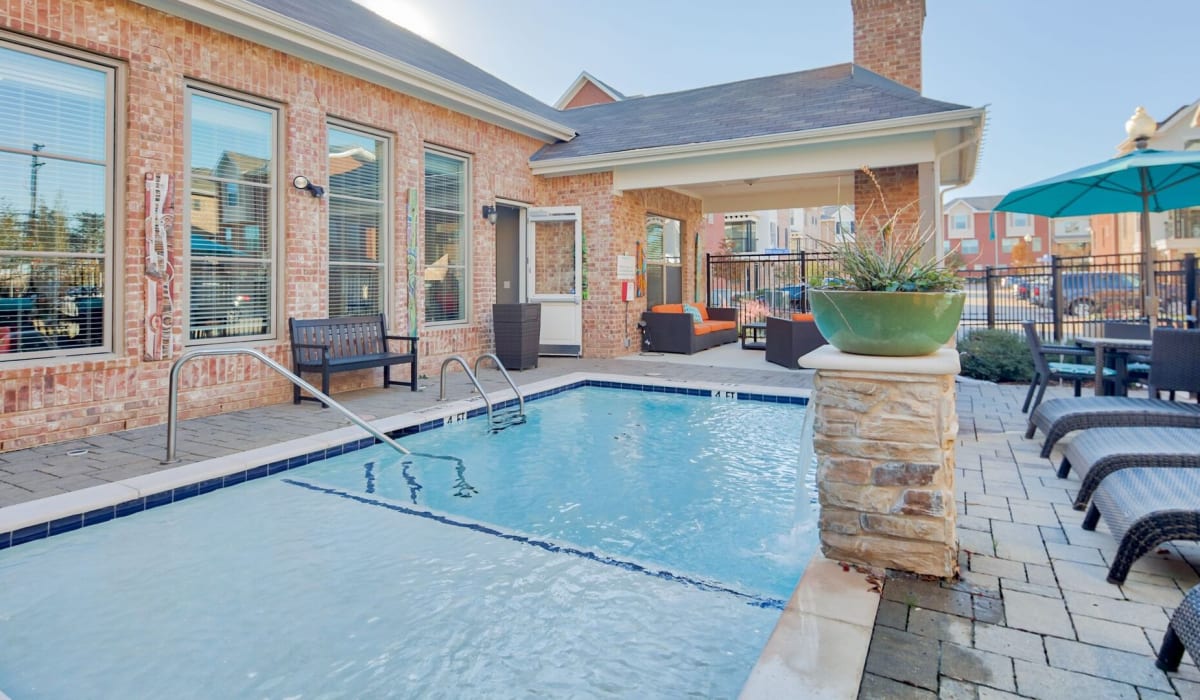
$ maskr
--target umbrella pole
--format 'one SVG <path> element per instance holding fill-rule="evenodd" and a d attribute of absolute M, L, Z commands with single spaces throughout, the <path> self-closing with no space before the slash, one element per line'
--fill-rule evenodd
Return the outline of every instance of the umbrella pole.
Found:
<path fill-rule="evenodd" d="M 1154 261 L 1154 251 L 1151 238 L 1149 209 L 1150 205 L 1149 181 L 1148 173 L 1145 168 L 1141 168 L 1140 172 L 1142 207 L 1140 218 L 1140 236 L 1142 244 L 1142 277 L 1144 305 L 1145 313 L 1152 331 L 1157 327 L 1158 317 L 1158 305 Z"/>

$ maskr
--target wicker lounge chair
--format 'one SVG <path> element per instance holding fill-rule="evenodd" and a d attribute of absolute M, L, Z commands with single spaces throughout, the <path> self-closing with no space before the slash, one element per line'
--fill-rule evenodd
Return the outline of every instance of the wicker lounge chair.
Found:
<path fill-rule="evenodd" d="M 1178 670 L 1185 648 L 1194 659 L 1200 657 L 1200 584 L 1190 589 L 1174 612 L 1156 659 L 1156 666 L 1165 671 L 1174 671 Z"/>
<path fill-rule="evenodd" d="M 1040 456 L 1049 457 L 1055 444 L 1069 432 L 1095 427 L 1126 427 L 1151 426 L 1200 428 L 1200 404 L 1114 396 L 1051 399 L 1040 404 L 1031 414 L 1025 436 L 1031 439 L 1039 429 L 1046 435 Z M 1150 397 L 1157 396 L 1159 391 L 1188 391 L 1194 399 L 1200 392 L 1200 329 L 1176 329 L 1160 328 L 1154 332 L 1149 380 Z"/>
<path fill-rule="evenodd" d="M 1080 477 L 1081 483 L 1073 504 L 1076 510 L 1084 510 L 1095 489 L 1106 476 L 1118 470 L 1131 467 L 1184 468 L 1200 468 L 1200 429 L 1187 428 L 1137 427 L 1119 427 L 1115 428 L 1095 428 L 1084 430 L 1066 445 L 1057 475 L 1064 479 L 1072 469 Z"/>
<path fill-rule="evenodd" d="M 1111 564 L 1107 579 L 1110 583 L 1123 584 L 1132 563 L 1164 542 L 1176 540 L 1200 540 L 1200 469 L 1127 468 L 1108 475 L 1096 490 L 1082 526 L 1086 530 L 1094 530 L 1101 516 L 1119 543 L 1118 551 Z"/>

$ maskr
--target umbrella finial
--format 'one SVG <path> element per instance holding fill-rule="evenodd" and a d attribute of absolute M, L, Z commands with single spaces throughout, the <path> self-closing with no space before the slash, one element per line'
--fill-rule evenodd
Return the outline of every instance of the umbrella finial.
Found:
<path fill-rule="evenodd" d="M 1134 143 L 1137 149 L 1146 149 L 1149 140 L 1155 133 L 1157 129 L 1157 122 L 1145 110 L 1143 106 L 1138 106 L 1134 113 L 1126 123 L 1125 128 L 1128 136 Z"/>

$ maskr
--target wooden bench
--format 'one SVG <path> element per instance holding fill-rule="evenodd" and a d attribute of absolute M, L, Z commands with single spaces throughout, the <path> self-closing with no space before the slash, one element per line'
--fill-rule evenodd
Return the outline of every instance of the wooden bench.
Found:
<path fill-rule="evenodd" d="M 393 385 L 409 385 L 412 391 L 417 391 L 418 361 L 417 336 L 387 335 L 385 315 L 379 314 L 328 319 L 289 319 L 295 373 L 299 376 L 303 372 L 320 372 L 322 376 L 321 391 L 329 396 L 330 374 L 337 372 L 383 367 L 384 388 Z M 391 381 L 390 367 L 399 364 L 411 364 L 410 382 Z M 387 340 L 409 341 L 409 351 L 405 353 L 390 352 L 388 348 Z M 294 403 L 299 404 L 302 400 L 321 401 L 315 397 L 302 396 L 299 386 L 294 386 Z"/>

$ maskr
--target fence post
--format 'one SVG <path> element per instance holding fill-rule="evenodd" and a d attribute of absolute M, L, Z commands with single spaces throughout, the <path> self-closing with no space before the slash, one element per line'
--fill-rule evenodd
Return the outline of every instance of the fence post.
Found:
<path fill-rule="evenodd" d="M 1183 260 L 1186 304 L 1185 309 L 1186 328 L 1197 328 L 1197 299 L 1198 295 L 1197 284 L 1197 278 L 1196 257 L 1194 253 L 1186 253 Z"/>
<path fill-rule="evenodd" d="M 1051 273 L 1050 292 L 1054 301 L 1052 307 L 1053 336 L 1056 342 L 1063 342 L 1063 318 L 1064 296 L 1062 292 L 1062 270 L 1060 257 L 1054 254 L 1051 258 Z"/>
<path fill-rule="evenodd" d="M 994 284 L 996 279 L 993 276 L 993 268 L 989 266 L 985 268 L 986 314 L 987 329 L 995 328 L 995 303 L 996 297 Z"/>
<path fill-rule="evenodd" d="M 705 270 L 706 278 L 705 282 L 706 296 L 706 307 L 713 307 L 713 297 L 714 299 L 712 284 L 713 279 L 711 253 L 705 251 Z"/>

